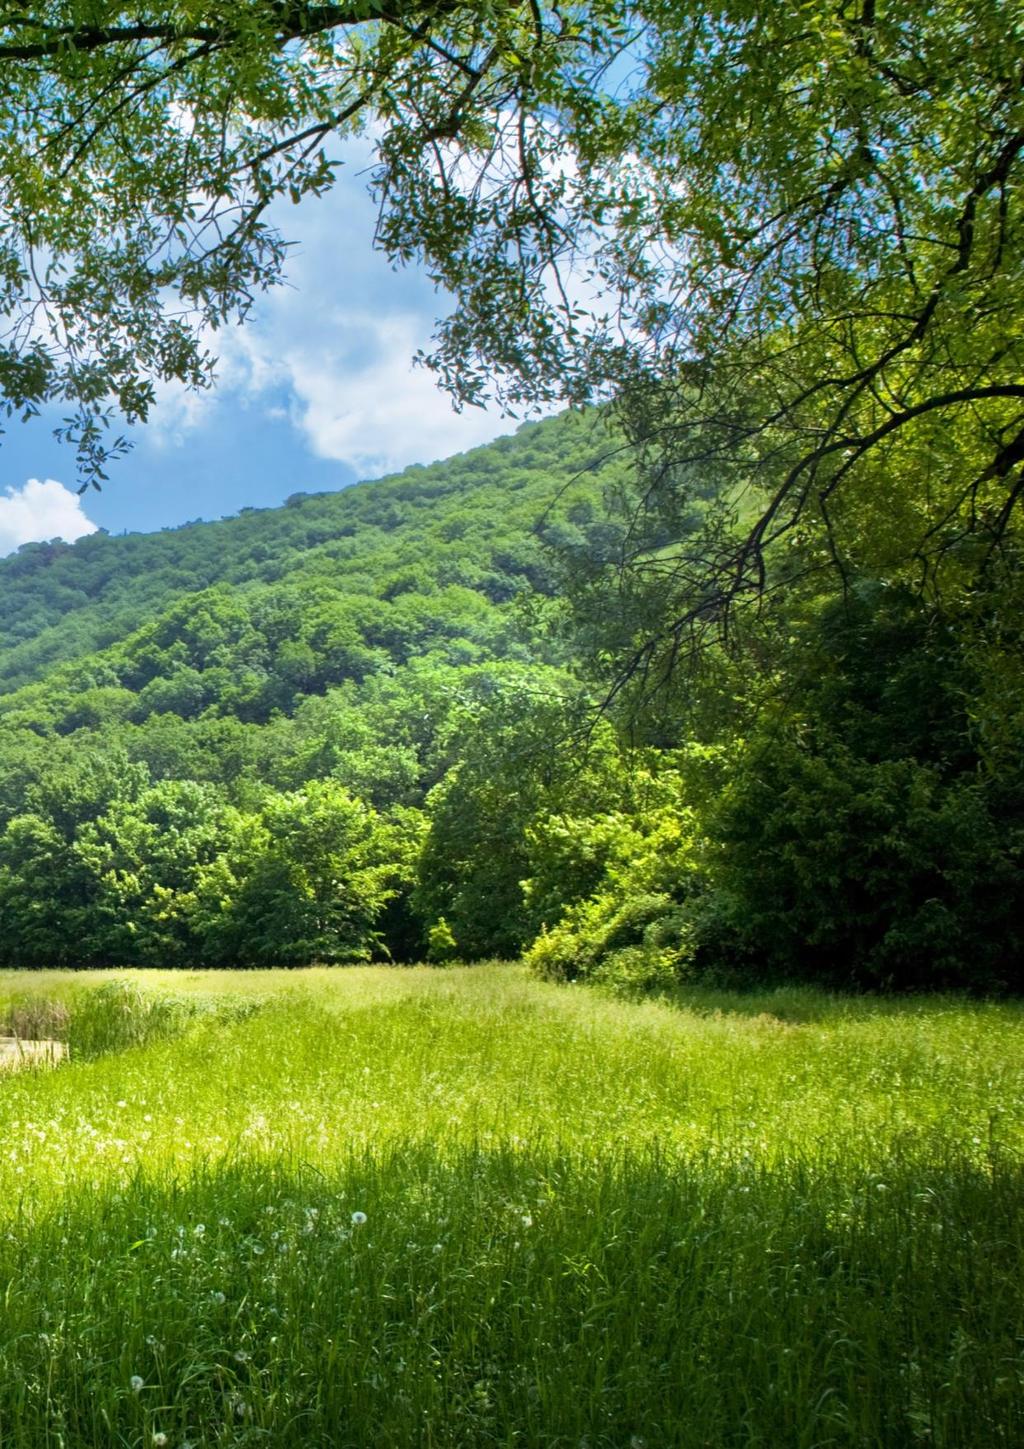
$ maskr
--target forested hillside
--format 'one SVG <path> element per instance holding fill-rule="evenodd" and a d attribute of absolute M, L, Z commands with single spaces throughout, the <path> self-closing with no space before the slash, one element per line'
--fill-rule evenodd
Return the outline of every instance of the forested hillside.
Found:
<path fill-rule="evenodd" d="M 339 181 L 339 142 L 367 141 L 375 244 L 394 266 L 418 266 L 451 308 L 422 359 L 461 408 L 495 400 L 516 410 L 580 409 L 449 463 L 284 508 L 154 536 L 31 546 L 0 567 L 0 958 L 12 964 L 244 964 L 525 955 L 542 975 L 643 987 L 703 977 L 799 976 L 853 987 L 1020 989 L 1024 943 L 1024 599 L 1021 570 L 1024 437 L 1022 29 L 1006 0 L 940 5 L 707 6 L 657 0 L 398 7 L 234 3 L 208 21 L 186 6 L 92 8 L 70 0 L 4 23 L 0 403 L 28 424 L 58 403 L 81 486 L 97 485 L 168 381 L 199 389 L 213 380 L 215 336 L 284 276 L 293 237 L 274 201 L 314 204 Z"/>
<path fill-rule="evenodd" d="M 694 553 L 728 541 L 749 518 L 750 495 L 691 480 L 683 508 L 648 507 L 637 458 L 598 413 L 563 415 L 456 459 L 328 496 L 295 495 L 283 508 L 157 534 L 27 546 L 0 565 L 5 647 L 0 658 L 0 959 L 8 965 L 233 965 L 526 956 L 541 975 L 649 988 L 698 974 L 728 980 L 770 973 L 868 986 L 1019 986 L 1021 892 L 1020 653 L 1014 570 L 994 566 L 986 583 L 925 602 L 867 551 L 844 589 L 818 578 L 816 533 L 772 554 L 792 585 L 671 669 L 651 665 L 666 588 Z"/>
<path fill-rule="evenodd" d="M 623 527 L 608 515 L 604 499 L 625 477 L 618 447 L 591 414 L 525 426 L 514 436 L 449 461 L 327 496 L 294 495 L 283 508 L 151 535 L 29 545 L 0 564 L 0 609 L 3 615 L 0 888 L 4 959 L 13 964 L 339 960 L 424 954 L 453 858 L 449 845 L 433 879 L 417 867 L 422 838 L 455 790 L 456 764 L 499 736 L 478 721 L 507 717 L 509 767 L 529 794 L 515 759 L 521 716 L 538 717 L 553 737 L 571 726 L 579 694 L 564 641 L 547 623 L 558 571 L 575 555 L 597 564 L 620 550 Z M 506 919 L 488 902 L 486 939 L 466 928 L 464 950 L 515 950 L 523 941 L 518 899 Z M 571 790 L 582 789 L 569 752 L 560 767 Z M 476 810 L 469 831 L 487 828 Z M 470 836 L 452 822 L 464 850 Z"/>
<path fill-rule="evenodd" d="M 280 510 L 245 510 L 239 517 L 154 533 L 29 544 L 0 562 L 3 627 L 0 643 L 0 693 L 9 694 L 46 675 L 48 697 L 53 691 L 53 665 L 120 645 L 103 663 L 117 674 L 124 651 L 141 650 L 165 627 L 186 629 L 185 620 L 219 608 L 228 596 L 246 599 L 245 608 L 265 637 L 264 654 L 222 656 L 219 662 L 273 670 L 285 634 L 324 656 L 326 634 L 346 627 L 340 617 L 327 618 L 327 600 L 357 596 L 379 600 L 380 607 L 350 614 L 351 626 L 373 646 L 400 653 L 413 646 L 415 607 L 392 607 L 399 594 L 435 598 L 424 614 L 447 619 L 453 636 L 461 618 L 470 637 L 482 628 L 490 606 L 505 604 L 523 590 L 552 591 L 552 557 L 538 546 L 538 536 L 593 552 L 614 553 L 617 541 L 602 508 L 602 490 L 626 472 L 593 416 L 523 426 L 518 435 L 429 467 L 413 467 L 396 477 L 330 494 L 294 494 Z M 325 685 L 358 672 L 320 657 L 302 693 L 321 692 Z M 69 670 L 58 677 L 79 691 L 88 675 Z M 198 643 L 190 665 L 211 668 Z M 471 591 L 435 602 L 441 589 Z M 188 599 L 170 626 L 158 623 Z M 260 621 L 277 612 L 278 627 Z M 207 653 L 227 640 L 208 641 Z M 265 711 L 283 703 L 267 698 Z M 172 663 L 186 666 L 181 650 Z"/>

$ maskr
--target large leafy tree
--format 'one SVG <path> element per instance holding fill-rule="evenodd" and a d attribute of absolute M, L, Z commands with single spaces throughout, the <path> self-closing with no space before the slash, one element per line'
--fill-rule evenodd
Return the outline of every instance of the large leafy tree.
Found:
<path fill-rule="evenodd" d="M 389 954 L 376 925 L 412 874 L 408 858 L 415 846 L 411 827 L 404 836 L 333 780 L 313 781 L 301 792 L 268 795 L 259 817 L 234 816 L 235 838 L 200 872 L 192 921 L 204 938 L 208 957 L 261 964 L 303 965 L 311 961 L 352 962 Z"/>
<path fill-rule="evenodd" d="M 735 614 L 737 603 L 801 576 L 848 585 L 859 574 L 903 579 L 926 596 L 977 583 L 1013 533 L 1024 482 L 1024 281 L 1020 187 L 1024 146 L 1024 40 L 1019 7 L 1000 3 L 893 4 L 880 0 L 772 6 L 729 0 L 715 5 L 643 5 L 656 34 L 644 83 L 622 122 L 637 162 L 623 171 L 612 239 L 602 251 L 602 272 L 627 303 L 634 330 L 617 355 L 629 426 L 648 452 L 651 503 L 679 502 L 712 472 L 729 485 L 730 508 L 710 528 L 652 558 L 638 534 L 639 569 L 667 601 L 658 629 L 648 634 L 631 663 L 670 662 L 693 630 Z M 599 150 L 592 169 L 605 185 L 611 174 Z"/>
<path fill-rule="evenodd" d="M 211 377 L 208 331 L 245 314 L 257 292 L 280 278 L 287 243 L 267 215 L 274 200 L 322 193 L 333 181 L 338 139 L 372 121 L 377 151 L 382 243 L 397 257 L 425 251 L 439 268 L 457 248 L 453 229 L 502 234 L 524 297 L 535 289 L 555 232 L 559 183 L 546 174 L 547 127 L 530 123 L 568 60 L 591 56 L 580 22 L 547 5 L 426 0 L 391 5 L 385 0 L 242 0 L 200 5 L 185 0 L 28 2 L 0 15 L 0 394 L 11 413 L 61 401 L 70 408 L 64 431 L 77 446 L 84 476 L 95 482 L 112 447 L 103 430 L 111 410 L 144 418 L 160 378 L 202 385 Z M 468 168 L 439 202 L 435 189 L 466 163 Z"/>
<path fill-rule="evenodd" d="M 322 192 L 332 183 L 339 136 L 366 125 L 377 155 L 378 243 L 399 261 L 419 257 L 459 303 L 439 332 L 434 364 L 459 401 L 616 397 L 651 466 L 649 498 L 676 497 L 713 472 L 756 495 L 741 530 L 723 522 L 644 566 L 656 575 L 666 610 L 638 657 L 643 664 L 763 586 L 779 567 L 780 539 L 814 533 L 820 568 L 901 570 L 933 589 L 951 558 L 977 568 L 1011 531 L 1024 482 L 1020 183 L 1024 30 L 1013 0 L 819 0 L 770 7 L 753 0 L 595 0 L 567 8 L 548 0 L 428 0 L 392 6 L 385 0 L 248 0 L 218 5 L 65 0 L 8 10 L 0 23 L 0 311 L 6 320 L 0 388 L 11 409 L 67 398 L 85 477 L 102 472 L 102 417 L 108 404 L 144 416 L 158 377 L 209 378 L 208 330 L 247 310 L 255 293 L 281 276 L 286 247 L 268 212 L 276 198 Z"/>
<path fill-rule="evenodd" d="M 586 752 L 579 749 L 584 728 L 590 721 L 588 702 L 565 692 L 568 681 L 554 671 L 512 669 L 481 677 L 474 697 L 465 697 L 449 723 L 456 762 L 427 798 L 430 824 L 420 857 L 414 903 L 427 928 L 444 920 L 459 952 L 469 958 L 516 955 L 559 906 L 551 891 L 536 890 L 530 899 L 524 892 L 524 879 L 536 873 L 527 832 L 537 821 L 583 815 L 614 807 L 629 790 L 617 757 L 610 725 L 593 729 Z M 571 855 L 563 852 L 562 900 L 573 894 Z"/>

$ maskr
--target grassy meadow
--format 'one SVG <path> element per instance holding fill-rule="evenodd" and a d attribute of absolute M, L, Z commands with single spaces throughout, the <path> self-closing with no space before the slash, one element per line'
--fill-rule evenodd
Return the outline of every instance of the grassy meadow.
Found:
<path fill-rule="evenodd" d="M 1015 1447 L 1024 1443 L 1024 1064 L 1022 1007 L 944 998 L 849 1000 L 791 988 L 758 996 L 692 991 L 672 1001 L 629 1003 L 535 981 L 514 965 L 472 969 L 0 974 L 0 1020 L 24 1037 L 61 1036 L 71 1047 L 67 1063 L 0 1076 L 0 1449 L 249 1445 L 392 1449 L 535 1445 L 563 1449 Z"/>

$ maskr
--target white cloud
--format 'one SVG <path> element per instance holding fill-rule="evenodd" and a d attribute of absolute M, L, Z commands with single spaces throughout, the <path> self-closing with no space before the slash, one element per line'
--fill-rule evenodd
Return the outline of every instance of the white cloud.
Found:
<path fill-rule="evenodd" d="M 172 384 L 159 387 L 149 435 L 158 446 L 194 446 L 197 431 L 217 425 L 217 409 L 241 404 L 290 421 L 312 454 L 345 464 L 367 477 L 418 462 L 428 462 L 483 443 L 516 426 L 496 413 L 473 408 L 457 414 L 429 373 L 412 365 L 413 354 L 429 345 L 436 320 L 451 303 L 416 267 L 396 270 L 373 247 L 375 211 L 358 168 L 368 160 L 351 146 L 334 188 L 323 199 L 308 198 L 298 209 L 279 202 L 274 219 L 293 244 L 286 268 L 287 282 L 259 299 L 245 325 L 218 331 L 206 340 L 219 357 L 215 392 L 197 397 Z"/>
<path fill-rule="evenodd" d="M 292 399 L 291 416 L 314 455 L 345 463 L 363 475 L 392 471 L 417 461 L 430 461 L 487 441 L 510 427 L 494 414 L 474 408 L 457 415 L 428 372 L 412 366 L 410 358 L 425 339 L 414 314 L 372 318 L 364 314 L 339 312 L 335 315 L 339 346 L 282 345 L 276 361 L 275 378 L 286 385 Z M 267 359 L 255 358 L 257 368 L 267 368 Z"/>
<path fill-rule="evenodd" d="M 154 385 L 154 399 L 147 439 L 158 448 L 180 447 L 185 444 L 187 436 L 211 420 L 216 403 L 216 392 L 209 390 L 198 391 L 187 389 L 181 382 L 157 380 Z"/>
<path fill-rule="evenodd" d="M 97 527 L 83 512 L 81 498 L 54 479 L 42 480 L 31 478 L 19 489 L 7 487 L 6 496 L 0 495 L 0 555 L 10 553 L 24 543 L 61 538 L 69 542 L 96 531 Z"/>

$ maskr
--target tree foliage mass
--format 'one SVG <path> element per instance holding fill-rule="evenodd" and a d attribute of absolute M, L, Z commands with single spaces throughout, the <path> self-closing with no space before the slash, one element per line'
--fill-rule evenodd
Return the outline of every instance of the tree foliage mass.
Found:
<path fill-rule="evenodd" d="M 638 498 L 630 451 L 599 414 L 559 417 L 452 461 L 332 495 L 295 497 L 285 508 L 153 535 L 85 538 L 72 546 L 28 545 L 0 564 L 0 604 L 18 629 L 0 661 L 0 951 L 6 964 L 247 964 L 477 958 L 526 952 L 536 971 L 557 979 L 593 978 L 621 986 L 666 985 L 699 972 L 732 979 L 769 972 L 864 985 L 1019 985 L 1021 819 L 1019 643 L 1012 620 L 933 607 L 889 581 L 796 595 L 733 648 L 708 650 L 700 679 L 681 673 L 655 704 L 598 712 L 611 618 L 618 638 L 640 637 L 650 618 L 619 572 Z"/>

